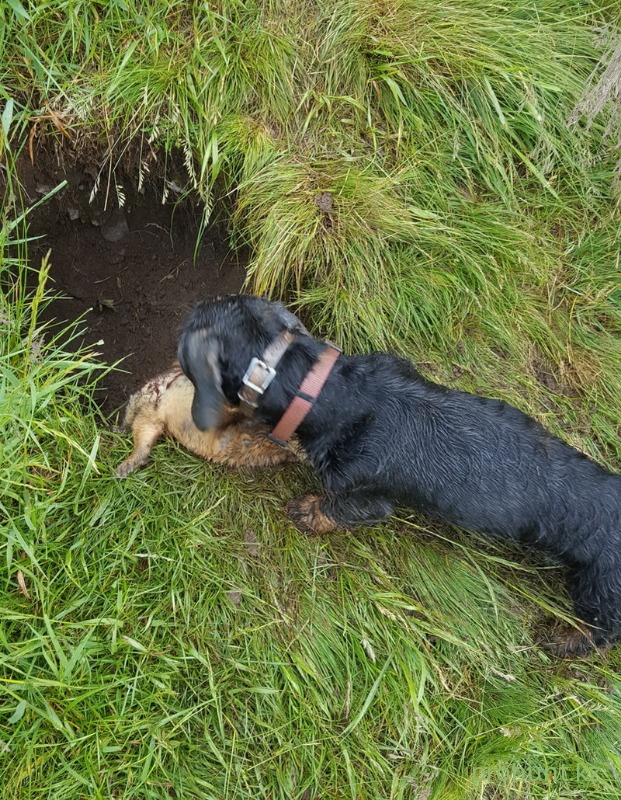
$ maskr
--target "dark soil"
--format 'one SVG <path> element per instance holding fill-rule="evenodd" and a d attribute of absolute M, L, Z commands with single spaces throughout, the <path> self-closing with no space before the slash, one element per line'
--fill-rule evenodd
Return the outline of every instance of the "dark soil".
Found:
<path fill-rule="evenodd" d="M 181 323 L 195 303 L 213 294 L 237 293 L 244 283 L 245 255 L 233 253 L 229 246 L 225 223 L 214 224 L 199 236 L 202 207 L 196 200 L 180 200 L 171 188 L 167 202 L 162 203 L 165 182 L 154 180 L 144 192 L 137 192 L 136 179 L 125 179 L 121 184 L 126 203 L 120 209 L 114 184 L 107 202 L 105 185 L 90 199 L 98 169 L 88 164 L 61 165 L 55 157 L 39 152 L 33 166 L 27 158 L 22 158 L 19 173 L 28 206 L 65 180 L 69 185 L 29 214 L 29 237 L 42 237 L 29 244 L 30 264 L 38 269 L 45 254 L 50 252 L 52 291 L 63 298 L 54 300 L 43 312 L 43 318 L 61 323 L 84 315 L 84 343 L 96 344 L 103 362 L 111 365 L 122 359 L 120 367 L 102 378 L 96 400 L 107 415 L 124 403 L 129 394 L 153 376 L 166 369 L 174 358 Z"/>

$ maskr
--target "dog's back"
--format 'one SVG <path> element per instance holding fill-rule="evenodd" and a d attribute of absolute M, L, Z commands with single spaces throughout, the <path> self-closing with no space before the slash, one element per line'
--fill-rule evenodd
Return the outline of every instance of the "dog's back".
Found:
<path fill-rule="evenodd" d="M 591 548 L 605 528 L 621 533 L 621 475 L 610 472 L 548 431 L 544 427 L 518 409 L 502 401 L 454 390 L 424 379 L 409 362 L 386 354 L 350 357 L 349 362 L 358 361 L 366 403 L 352 403 L 350 415 L 368 415 L 357 446 L 367 459 L 371 451 L 377 459 L 372 478 L 373 488 L 404 504 L 423 507 L 462 527 L 545 545 L 558 556 L 581 558 L 581 548 Z M 351 418 L 344 422 L 344 428 L 353 428 Z M 587 543 L 585 530 L 593 530 Z M 601 533 L 592 527 L 597 519 Z M 606 541 L 598 541 L 601 550 Z"/>

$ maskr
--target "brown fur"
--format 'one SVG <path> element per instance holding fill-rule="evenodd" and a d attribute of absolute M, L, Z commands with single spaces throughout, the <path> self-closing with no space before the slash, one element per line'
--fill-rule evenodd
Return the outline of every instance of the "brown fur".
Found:
<path fill-rule="evenodd" d="M 316 495 L 307 495 L 291 500 L 287 505 L 287 511 L 297 528 L 308 535 L 323 534 L 339 529 L 340 526 L 332 519 L 322 512 L 321 507 L 322 496 Z"/>
<path fill-rule="evenodd" d="M 116 470 L 117 477 L 124 477 L 147 462 L 152 448 L 161 436 L 166 435 L 175 439 L 191 452 L 210 461 L 238 468 L 272 466 L 304 459 L 303 453 L 295 440 L 286 449 L 267 439 L 268 428 L 248 419 L 237 409 L 227 406 L 223 410 L 223 421 L 218 428 L 203 432 L 196 427 L 192 419 L 191 408 L 195 388 L 176 364 L 170 370 L 149 382 L 130 397 L 126 408 L 121 430 L 132 431 L 134 442 L 134 451 Z"/>
<path fill-rule="evenodd" d="M 576 628 L 570 627 L 568 623 L 560 623 L 557 628 L 557 633 L 551 637 L 549 641 L 544 644 L 545 649 L 561 657 L 578 657 L 586 655 L 594 649 L 595 645 L 592 634 L 588 627 L 582 624 Z M 598 648 L 599 652 L 603 654 L 609 649 L 609 645 L 603 645 Z"/>

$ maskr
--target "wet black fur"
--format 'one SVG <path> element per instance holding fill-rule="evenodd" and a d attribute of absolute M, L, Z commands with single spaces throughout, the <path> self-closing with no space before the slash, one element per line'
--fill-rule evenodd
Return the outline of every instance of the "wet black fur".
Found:
<path fill-rule="evenodd" d="M 373 523 L 390 515 L 396 505 L 420 509 L 461 527 L 506 537 L 545 548 L 569 568 L 569 584 L 577 615 L 591 626 L 596 645 L 612 642 L 621 635 L 621 475 L 613 474 L 545 430 L 540 424 L 506 403 L 446 388 L 424 379 L 408 361 L 389 354 L 340 356 L 314 407 L 297 432 L 301 443 L 327 490 L 320 509 L 344 527 Z M 179 361 L 196 388 L 193 416 L 197 426 L 204 428 L 216 425 L 221 401 L 237 404 L 241 379 L 252 357 L 258 356 L 285 327 L 299 334 L 280 362 L 277 376 L 260 402 L 256 417 L 274 427 L 324 345 L 309 335 L 301 323 L 280 304 L 249 296 L 232 296 L 202 303 L 191 313 L 179 342 Z"/>

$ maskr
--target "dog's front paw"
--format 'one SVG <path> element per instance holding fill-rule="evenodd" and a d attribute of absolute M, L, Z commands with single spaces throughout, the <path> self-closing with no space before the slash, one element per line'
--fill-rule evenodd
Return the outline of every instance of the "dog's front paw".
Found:
<path fill-rule="evenodd" d="M 321 509 L 321 497 L 316 495 L 309 495 L 291 500 L 287 505 L 287 512 L 289 516 L 300 531 L 309 535 L 313 535 L 325 533 L 335 530 L 339 527 L 337 523 L 325 514 Z"/>

